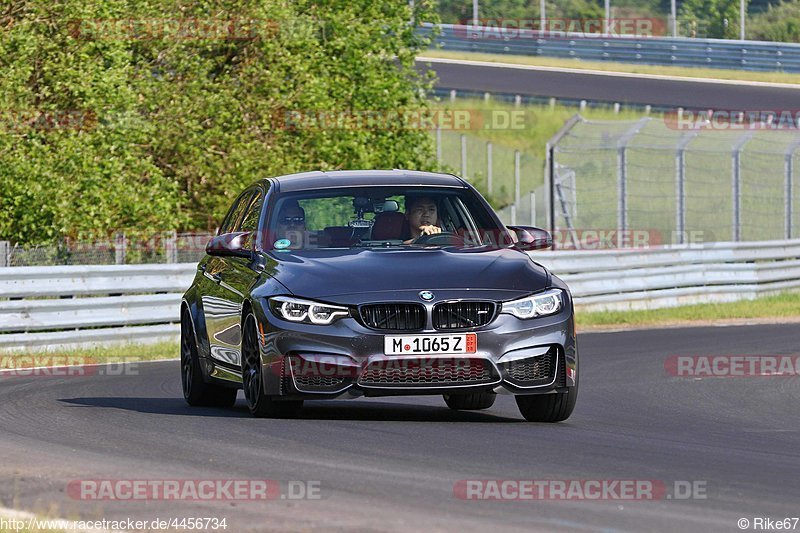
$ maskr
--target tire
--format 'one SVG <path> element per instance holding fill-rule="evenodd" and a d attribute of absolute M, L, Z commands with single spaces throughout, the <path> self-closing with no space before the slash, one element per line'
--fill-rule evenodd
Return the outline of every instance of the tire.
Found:
<path fill-rule="evenodd" d="M 571 415 L 576 402 L 578 391 L 578 385 L 576 380 L 576 385 L 570 388 L 568 392 L 564 393 L 533 395 L 519 395 L 515 397 L 519 410 L 522 415 L 527 421 L 553 423 L 565 420 Z"/>
<path fill-rule="evenodd" d="M 444 400 L 449 408 L 455 410 L 478 410 L 490 408 L 494 403 L 496 399 L 496 393 L 490 392 L 477 392 L 479 393 L 443 395 Z"/>
<path fill-rule="evenodd" d="M 260 347 L 258 339 L 258 331 L 255 317 L 251 312 L 245 319 L 242 342 L 242 380 L 245 397 L 250 413 L 257 418 L 293 418 L 298 414 L 304 404 L 302 400 L 287 401 L 283 400 L 277 400 L 265 394 L 263 383 L 263 366 L 261 360 Z"/>
<path fill-rule="evenodd" d="M 184 397 L 187 403 L 192 406 L 233 407 L 236 400 L 238 389 L 225 387 L 205 382 L 200 364 L 195 334 L 188 311 L 183 311 L 181 317 L 181 378 Z"/>

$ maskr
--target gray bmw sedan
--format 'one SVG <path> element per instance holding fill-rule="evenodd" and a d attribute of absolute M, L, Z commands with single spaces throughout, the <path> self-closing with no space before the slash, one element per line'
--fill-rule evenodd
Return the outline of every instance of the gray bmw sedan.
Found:
<path fill-rule="evenodd" d="M 551 235 L 539 228 L 503 225 L 484 198 L 466 180 L 447 174 L 395 170 L 311 172 L 264 179 L 250 186 L 234 201 L 216 236 L 210 241 L 181 307 L 181 368 L 184 397 L 190 405 L 232 406 L 241 388 L 250 412 L 257 417 L 297 416 L 305 400 L 405 395 L 440 395 L 452 410 L 490 409 L 498 394 L 514 394 L 520 412 L 528 421 L 555 422 L 567 419 L 573 410 L 578 391 L 578 357 L 572 299 L 567 285 L 539 264 L 529 252 L 552 246 Z"/>

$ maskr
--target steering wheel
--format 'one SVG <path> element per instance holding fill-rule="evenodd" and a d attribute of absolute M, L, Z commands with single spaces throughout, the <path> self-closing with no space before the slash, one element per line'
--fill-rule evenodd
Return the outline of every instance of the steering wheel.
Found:
<path fill-rule="evenodd" d="M 454 232 L 443 231 L 443 232 L 432 234 L 421 235 L 412 241 L 412 244 L 417 245 L 459 245 L 464 243 L 464 239 Z"/>

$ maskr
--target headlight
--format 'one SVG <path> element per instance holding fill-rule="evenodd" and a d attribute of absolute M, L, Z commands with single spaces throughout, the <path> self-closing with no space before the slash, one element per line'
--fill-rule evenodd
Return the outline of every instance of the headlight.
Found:
<path fill-rule="evenodd" d="M 348 308 L 301 299 L 279 296 L 270 299 L 270 306 L 274 314 L 281 318 L 292 322 L 321 325 L 328 325 L 336 320 L 350 315 Z"/>
<path fill-rule="evenodd" d="M 561 289 L 552 289 L 521 299 L 503 303 L 501 312 L 513 315 L 521 319 L 526 319 L 554 314 L 561 310 L 563 305 L 563 293 Z"/>

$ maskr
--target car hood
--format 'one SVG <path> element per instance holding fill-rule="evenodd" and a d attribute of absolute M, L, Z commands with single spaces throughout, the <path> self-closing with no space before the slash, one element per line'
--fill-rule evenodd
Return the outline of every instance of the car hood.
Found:
<path fill-rule="evenodd" d="M 549 287 L 550 279 L 548 271 L 533 261 L 526 253 L 510 248 L 499 249 L 481 248 L 384 248 L 378 249 L 354 248 L 350 249 L 331 249 L 297 250 L 289 252 L 269 252 L 270 264 L 267 272 L 296 295 L 311 298 L 328 298 L 336 296 L 372 293 L 396 293 L 427 290 L 454 291 L 474 291 L 473 294 L 489 291 L 501 291 L 496 296 L 506 300 Z"/>

